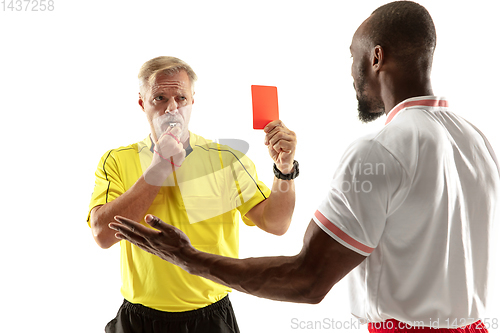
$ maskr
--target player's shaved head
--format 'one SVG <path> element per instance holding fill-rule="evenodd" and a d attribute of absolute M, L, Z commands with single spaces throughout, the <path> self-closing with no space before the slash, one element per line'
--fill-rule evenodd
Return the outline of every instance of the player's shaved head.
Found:
<path fill-rule="evenodd" d="M 374 10 L 367 22 L 367 26 L 365 32 L 365 40 L 370 48 L 380 44 L 387 56 L 393 58 L 401 65 L 402 69 L 408 72 L 423 71 L 430 71 L 432 64 L 433 55 L 436 45 L 436 32 L 434 23 L 429 13 L 423 6 L 411 1 L 395 1 L 382 6 Z"/>

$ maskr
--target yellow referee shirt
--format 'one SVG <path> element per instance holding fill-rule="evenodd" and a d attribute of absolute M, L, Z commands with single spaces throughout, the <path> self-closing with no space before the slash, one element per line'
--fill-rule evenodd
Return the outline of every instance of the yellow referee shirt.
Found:
<path fill-rule="evenodd" d="M 190 132 L 190 151 L 181 167 L 169 177 L 147 212 L 159 217 L 163 221 L 179 228 L 190 238 L 193 246 L 202 251 L 232 257 L 238 257 L 239 219 L 238 210 L 247 226 L 254 224 L 244 216 L 250 209 L 269 196 L 271 191 L 262 182 L 258 181 L 254 165 L 245 155 L 227 146 L 219 145 Z M 180 268 L 142 250 L 126 241 L 120 241 L 121 257 L 122 296 L 132 303 L 138 303 L 157 310 L 174 312 L 187 311 L 207 306 L 225 297 L 231 289 L 203 278 L 188 274 Z M 96 173 L 96 181 L 90 204 L 87 220 L 90 226 L 90 212 L 94 207 L 111 201 L 123 194 L 137 181 L 152 161 L 153 144 L 149 136 L 145 140 L 131 145 L 106 152 L 100 160 Z"/>

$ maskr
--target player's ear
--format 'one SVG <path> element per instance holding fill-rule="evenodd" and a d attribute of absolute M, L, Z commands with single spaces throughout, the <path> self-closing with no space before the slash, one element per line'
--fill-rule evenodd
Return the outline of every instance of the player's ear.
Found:
<path fill-rule="evenodd" d="M 372 67 L 375 72 L 379 72 L 384 63 L 385 59 L 384 56 L 384 52 L 383 48 L 379 45 L 375 46 L 372 52 Z"/>
<path fill-rule="evenodd" d="M 140 92 L 139 93 L 139 98 L 138 103 L 140 106 L 143 112 L 145 112 L 144 105 L 144 101 Z"/>

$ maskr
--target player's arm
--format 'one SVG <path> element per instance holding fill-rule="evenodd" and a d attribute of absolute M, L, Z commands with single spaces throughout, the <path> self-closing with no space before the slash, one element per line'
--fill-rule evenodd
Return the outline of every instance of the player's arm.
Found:
<path fill-rule="evenodd" d="M 279 179 L 275 177 L 273 183 L 271 195 L 247 212 L 246 216 L 255 224 L 260 228 L 270 233 L 278 235 L 282 235 L 288 230 L 294 210 L 295 202 L 295 189 L 294 180 L 287 180 Z M 296 146 L 297 142 L 295 133 L 287 128 L 279 119 L 270 123 L 264 128 L 265 135 L 265 143 L 268 147 L 269 153 L 279 171 L 283 174 L 290 174 L 294 169 L 294 159 Z"/>
<path fill-rule="evenodd" d="M 99 246 L 106 249 L 110 247 L 120 240 L 114 236 L 115 232 L 109 228 L 108 224 L 113 221 L 114 216 L 119 215 L 127 217 L 136 221 L 142 221 L 147 211 L 159 192 L 164 181 L 173 171 L 176 165 L 180 167 L 185 157 L 185 151 L 181 143 L 172 136 L 165 134 L 158 140 L 151 164 L 131 188 L 115 199 L 103 205 L 96 206 L 91 210 L 90 219 L 90 225 L 94 239 Z M 178 134 L 179 129 L 175 128 L 171 131 L 174 136 Z M 174 156 L 170 157 L 165 159 L 164 156 Z"/>
<path fill-rule="evenodd" d="M 133 221 L 119 217 L 110 226 L 117 231 L 117 237 L 126 240 L 155 255 L 182 268 L 192 274 L 197 275 L 246 293 L 265 298 L 282 301 L 306 303 L 319 303 L 334 285 L 349 272 L 363 261 L 366 257 L 343 246 L 320 229 L 312 219 L 304 237 L 303 247 L 298 255 L 289 257 L 267 257 L 240 259 L 229 258 L 202 252 L 192 247 L 189 240 L 184 233 L 178 229 L 161 221 L 155 217 L 148 215 L 145 220 L 155 229 L 148 228 Z"/>

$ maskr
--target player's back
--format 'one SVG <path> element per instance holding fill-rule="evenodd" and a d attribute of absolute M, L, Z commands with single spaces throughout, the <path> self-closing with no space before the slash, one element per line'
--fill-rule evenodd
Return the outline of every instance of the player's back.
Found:
<path fill-rule="evenodd" d="M 410 308 L 417 309 L 418 319 L 439 318 L 452 321 L 457 318 L 480 318 L 486 297 L 489 257 L 490 237 L 500 185 L 498 168 L 494 154 L 486 138 L 473 125 L 445 108 L 419 106 L 402 110 L 381 132 L 377 139 L 399 162 L 405 171 L 401 188 L 407 189 L 403 200 L 392 202 L 385 230 L 380 241 L 383 247 L 379 256 L 392 264 L 380 273 L 384 294 L 390 295 L 396 303 L 405 304 Z M 463 325 L 465 321 L 457 323 Z"/>

